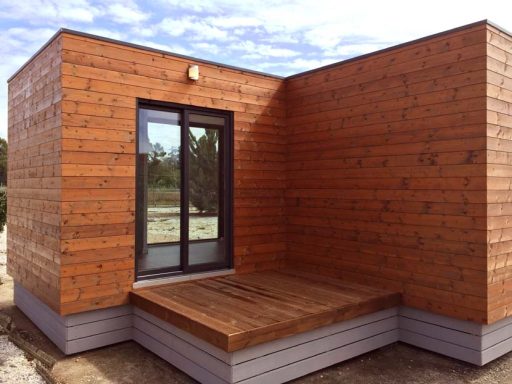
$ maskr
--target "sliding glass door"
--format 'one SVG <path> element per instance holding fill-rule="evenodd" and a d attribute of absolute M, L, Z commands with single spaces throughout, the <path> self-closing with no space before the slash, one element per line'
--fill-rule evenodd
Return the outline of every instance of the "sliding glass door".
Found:
<path fill-rule="evenodd" d="M 225 268 L 231 265 L 231 113 L 226 113 L 172 105 L 140 103 L 138 113 L 137 173 L 137 237 L 136 241 L 137 259 L 137 275 L 139 279 Z"/>

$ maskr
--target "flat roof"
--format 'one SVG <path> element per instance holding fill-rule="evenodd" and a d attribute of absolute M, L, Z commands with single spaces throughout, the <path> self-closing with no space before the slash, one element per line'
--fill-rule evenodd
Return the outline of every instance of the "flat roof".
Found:
<path fill-rule="evenodd" d="M 455 28 L 402 43 L 379 50 L 366 54 L 357 56 L 330 64 L 288 76 L 282 76 L 226 64 L 158 49 L 96 35 L 65 28 L 60 29 L 6 81 L 9 82 L 19 73 L 62 33 L 66 33 L 96 40 L 120 45 L 166 55 L 225 68 L 274 78 L 283 80 L 297 77 L 340 65 L 403 47 L 455 32 L 472 28 L 479 25 L 489 25 L 511 36 L 512 33 L 492 22 L 486 19 Z"/>

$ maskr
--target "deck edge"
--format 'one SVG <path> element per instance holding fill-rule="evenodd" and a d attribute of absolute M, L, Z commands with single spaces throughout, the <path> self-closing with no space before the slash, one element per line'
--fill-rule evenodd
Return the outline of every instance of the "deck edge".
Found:
<path fill-rule="evenodd" d="M 14 303 L 66 354 L 72 354 L 124 341 L 134 340 L 201 382 L 216 383 L 236 383 L 281 382 L 293 379 L 386 345 L 399 341 L 480 366 L 512 351 L 512 320 L 508 318 L 491 325 L 487 325 L 455 319 L 404 306 L 397 306 L 314 329 L 232 352 L 228 352 L 150 314 L 139 308 L 129 305 L 65 316 L 58 315 L 45 304 L 17 283 L 14 286 Z"/>
<path fill-rule="evenodd" d="M 214 336 L 209 338 L 208 342 L 213 345 L 224 350 L 228 350 L 229 346 L 229 337 L 216 329 L 208 326 L 181 313 L 173 312 L 171 318 L 168 317 L 168 312 L 165 307 L 158 304 L 143 296 L 144 291 L 137 293 L 136 291 L 130 292 L 130 302 L 136 307 L 158 318 L 200 338 L 205 331 Z"/>

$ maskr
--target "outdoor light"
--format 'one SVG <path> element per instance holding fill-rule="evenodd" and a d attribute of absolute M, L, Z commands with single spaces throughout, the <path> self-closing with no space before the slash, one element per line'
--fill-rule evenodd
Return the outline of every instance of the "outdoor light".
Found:
<path fill-rule="evenodd" d="M 190 65 L 188 69 L 188 78 L 191 80 L 197 81 L 199 78 L 199 69 L 198 65 Z"/>

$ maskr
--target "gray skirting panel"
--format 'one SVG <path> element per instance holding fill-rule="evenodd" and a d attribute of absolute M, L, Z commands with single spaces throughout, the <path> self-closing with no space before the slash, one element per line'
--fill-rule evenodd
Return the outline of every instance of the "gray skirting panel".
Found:
<path fill-rule="evenodd" d="M 484 325 L 452 318 L 406 307 L 401 307 L 399 313 L 400 341 L 451 357 L 481 366 L 507 353 L 512 351 L 512 318 L 507 318 L 490 325 Z"/>
<path fill-rule="evenodd" d="M 132 309 L 131 305 L 119 306 L 66 316 L 59 315 L 19 284 L 15 282 L 14 291 L 14 302 L 38 327 L 62 351 L 66 354 L 71 354 L 96 348 L 132 339 Z"/>
<path fill-rule="evenodd" d="M 243 350 L 228 353 L 203 342 L 198 343 L 198 339 L 147 313 L 135 308 L 134 315 L 134 340 L 199 381 L 206 383 L 272 383 L 285 382 L 383 346 L 398 341 L 397 309 L 385 310 L 344 322 L 247 348 Z"/>
<path fill-rule="evenodd" d="M 512 351 L 512 318 L 505 319 L 491 325 L 484 325 L 455 319 L 408 307 L 392 308 L 299 334 L 228 353 L 146 312 L 128 305 L 66 316 L 60 316 L 21 286 L 15 283 L 14 298 L 17 306 L 67 355 L 132 339 L 199 381 L 205 383 L 233 383 L 248 384 L 285 382 L 395 342 L 400 341 L 477 365 L 483 365 L 507 353 Z"/>

